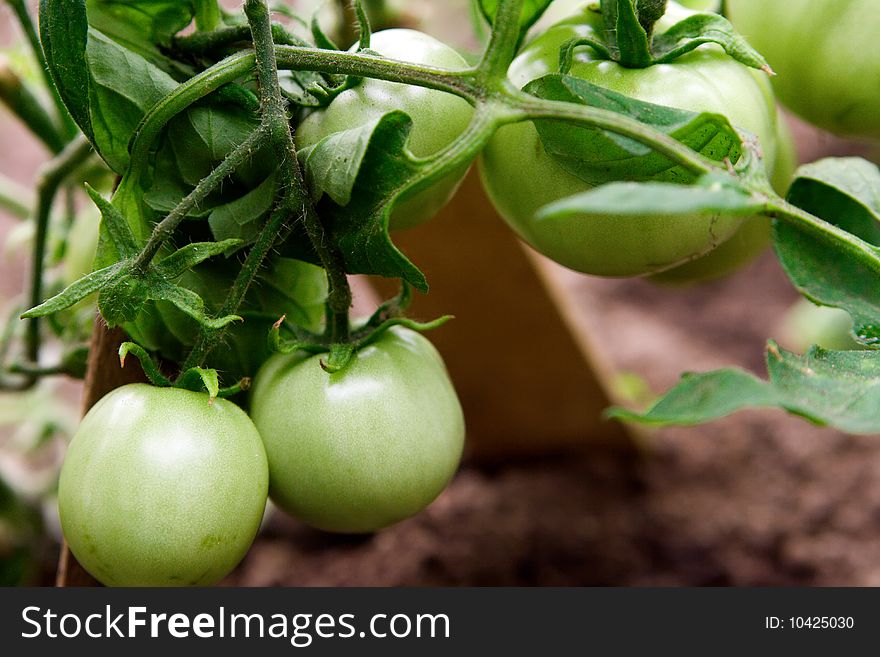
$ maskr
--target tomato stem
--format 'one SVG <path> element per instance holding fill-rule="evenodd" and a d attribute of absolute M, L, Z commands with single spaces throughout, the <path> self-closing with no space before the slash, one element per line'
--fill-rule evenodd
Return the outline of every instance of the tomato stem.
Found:
<path fill-rule="evenodd" d="M 67 139 L 58 128 L 56 119 L 50 114 L 27 84 L 17 75 L 13 72 L 5 58 L 0 54 L 0 102 L 6 105 L 53 154 L 59 153 L 66 146 Z"/>
<path fill-rule="evenodd" d="M 521 30 L 520 19 L 522 12 L 523 0 L 507 0 L 498 3 L 498 7 L 489 43 L 477 68 L 477 83 L 482 88 L 496 88 L 507 79 L 507 71 L 516 54 L 519 43 Z"/>
<path fill-rule="evenodd" d="M 43 275 L 50 217 L 52 208 L 58 193 L 66 179 L 78 169 L 92 154 L 91 144 L 83 137 L 79 137 L 70 143 L 57 157 L 52 160 L 41 170 L 38 186 L 37 203 L 35 211 L 36 230 L 33 246 L 31 269 L 31 284 L 29 297 L 32 307 L 41 303 L 43 299 Z M 33 364 L 38 363 L 41 339 L 39 318 L 29 319 L 26 340 L 26 358 Z"/>
<path fill-rule="evenodd" d="M 136 272 L 144 272 L 147 267 L 166 241 L 171 237 L 178 226 L 192 210 L 196 209 L 205 199 L 243 164 L 251 158 L 255 152 L 259 150 L 269 137 L 267 131 L 261 126 L 236 148 L 206 177 L 160 222 L 154 228 L 147 243 L 133 263 L 133 267 Z"/>
<path fill-rule="evenodd" d="M 307 191 L 298 159 L 285 102 L 279 86 L 275 44 L 273 40 L 270 16 L 265 0 L 246 0 L 245 11 L 251 25 L 253 42 L 256 54 L 257 77 L 260 88 L 265 120 L 272 126 L 272 138 L 281 166 L 281 179 L 286 186 L 284 206 L 296 214 L 300 214 L 309 239 L 328 276 L 329 290 L 327 305 L 329 309 L 327 332 L 333 342 L 347 342 L 349 334 L 349 312 L 352 302 L 352 295 L 345 269 L 344 260 L 337 246 L 329 239 Z"/>

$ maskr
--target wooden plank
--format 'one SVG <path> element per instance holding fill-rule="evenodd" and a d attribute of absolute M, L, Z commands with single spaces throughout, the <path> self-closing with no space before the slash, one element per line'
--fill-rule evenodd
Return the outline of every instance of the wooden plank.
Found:
<path fill-rule="evenodd" d="M 416 295 L 410 315 L 423 320 L 454 313 L 456 319 L 429 335 L 444 357 L 461 398 L 466 415 L 470 456 L 482 460 L 495 460 L 601 446 L 630 450 L 634 441 L 620 424 L 604 421 L 600 415 L 611 403 L 605 383 L 610 371 L 599 355 L 576 315 L 587 310 L 576 308 L 564 296 L 564 286 L 555 284 L 551 267 L 536 266 L 534 258 L 496 214 L 481 188 L 476 172 L 470 173 L 456 196 L 437 218 L 420 227 L 394 235 L 395 242 L 427 275 L 431 288 L 429 295 Z M 394 294 L 393 282 L 377 279 L 373 283 L 384 297 Z"/>

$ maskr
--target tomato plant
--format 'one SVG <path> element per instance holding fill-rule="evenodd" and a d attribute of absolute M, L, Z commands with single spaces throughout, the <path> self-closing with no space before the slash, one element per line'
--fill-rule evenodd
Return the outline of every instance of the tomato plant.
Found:
<path fill-rule="evenodd" d="M 852 0 L 844 3 L 834 0 L 800 0 L 770 3 L 759 0 L 727 0 L 726 11 L 731 20 L 753 46 L 765 56 L 778 75 L 773 80 L 775 91 L 785 105 L 808 121 L 827 130 L 847 136 L 880 139 L 880 95 L 876 92 L 880 80 L 880 60 L 870 54 L 876 51 L 875 39 L 880 27 L 876 3 L 871 0 Z"/>
<path fill-rule="evenodd" d="M 439 327 L 446 318 L 420 325 L 405 317 L 412 294 L 429 292 L 427 276 L 397 246 L 389 229 L 424 222 L 450 197 L 463 172 L 482 154 L 483 175 L 492 198 L 518 234 L 565 266 L 603 275 L 661 274 L 667 282 L 705 278 L 736 267 L 771 234 L 781 264 L 797 289 L 815 303 L 848 312 L 859 351 L 812 350 L 801 356 L 768 346 L 769 381 L 735 369 L 689 376 L 647 412 L 612 411 L 618 417 L 657 425 L 703 422 L 747 406 L 773 406 L 854 432 L 880 432 L 874 392 L 880 340 L 878 193 L 880 170 L 863 160 L 835 159 L 800 167 L 783 200 L 792 164 L 760 56 L 719 14 L 690 12 L 661 0 L 602 0 L 530 39 L 550 0 L 477 0 L 492 32 L 482 55 L 466 59 L 433 38 L 403 29 L 373 33 L 361 4 L 354 5 L 359 43 L 341 51 L 316 21 L 274 22 L 266 0 L 247 0 L 239 12 L 224 12 L 214 0 L 157 3 L 150 0 L 42 0 L 39 38 L 23 1 L 14 6 L 46 84 L 42 95 L 7 66 L 0 71 L 0 99 L 53 153 L 32 198 L 21 200 L 0 180 L 1 205 L 31 224 L 29 286 L 21 325 L 10 324 L 0 340 L 0 387 L 26 390 L 48 375 L 82 374 L 68 354 L 83 345 L 64 332 L 60 313 L 94 297 L 104 324 L 129 333 L 119 354 L 136 356 L 152 386 L 125 387 L 109 395 L 86 417 L 70 449 L 61 484 L 62 521 L 75 555 L 106 583 L 198 583 L 214 581 L 232 568 L 254 536 L 268 487 L 281 507 L 323 530 L 371 532 L 420 511 L 436 497 L 457 469 L 465 430 L 460 405 L 439 355 L 419 333 Z M 94 264 L 85 272 L 67 235 L 87 178 L 89 198 L 102 214 Z M 399 280 L 402 292 L 362 322 L 351 322 L 351 274 Z M 241 394 L 256 376 L 250 411 L 256 425 L 226 399 Z M 487 372 L 493 358 L 513 358 L 486 345 Z M 60 290 L 59 272 L 77 275 Z M 481 276 L 493 276 L 491 252 Z"/>
<path fill-rule="evenodd" d="M 552 202 L 588 190 L 592 185 L 562 167 L 542 146 L 538 130 L 529 123 L 519 123 L 499 129 L 482 156 L 481 169 L 485 186 L 497 209 L 517 233 L 538 251 L 569 268 L 585 273 L 609 276 L 630 276 L 657 273 L 700 257 L 729 241 L 743 223 L 743 218 L 691 214 L 657 217 L 631 217 L 625 230 L 616 216 L 587 219 L 577 215 L 551 222 L 536 219 L 537 210 Z M 651 103 L 700 112 L 714 112 L 726 115 L 734 125 L 758 136 L 770 171 L 774 171 L 779 160 L 777 114 L 767 76 L 737 61 L 715 45 L 707 45 L 670 62 L 637 67 L 604 59 L 592 48 L 578 49 L 568 74 Z M 560 48 L 574 40 L 600 40 L 604 31 L 602 16 L 585 4 L 580 12 L 554 26 L 530 43 L 510 66 L 510 80 L 518 87 L 558 70 Z M 738 255 L 723 256 L 711 269 L 718 269 L 750 247 L 749 240 L 769 232 L 767 222 L 749 221 L 746 234 L 733 242 Z M 658 31 L 689 15 L 682 8 L 673 6 L 658 26 Z M 676 275 L 683 279 L 687 270 Z"/>
<path fill-rule="evenodd" d="M 259 527 L 266 501 L 268 478 L 266 457 L 261 438 L 248 416 L 231 402 L 220 400 L 210 401 L 207 394 L 132 383 L 107 395 L 87 414 L 73 438 L 60 476 L 59 507 L 65 536 L 78 560 L 104 584 L 119 586 L 207 585 L 217 582 L 234 568 L 248 549 Z"/>
<path fill-rule="evenodd" d="M 373 343 L 359 350 L 344 371 L 326 373 L 319 363 L 321 357 L 303 353 L 273 357 L 258 374 L 253 392 L 251 415 L 265 441 L 270 470 L 270 493 L 274 502 L 295 516 L 320 529 L 351 533 L 370 532 L 391 525 L 422 510 L 443 490 L 457 469 L 465 437 L 462 409 L 439 354 L 425 338 L 409 329 L 391 328 Z"/>
<path fill-rule="evenodd" d="M 412 128 L 406 146 L 414 156 L 426 158 L 435 155 L 450 144 L 466 129 L 473 110 L 465 100 L 442 92 L 380 80 L 369 80 L 336 96 L 328 107 L 316 111 L 304 120 L 295 133 L 298 149 L 310 148 L 332 134 L 360 128 L 379 119 L 386 113 L 397 110 L 405 112 L 412 120 Z M 370 48 L 386 57 L 453 70 L 466 69 L 466 62 L 454 49 L 423 33 L 407 29 L 391 29 L 373 33 Z M 390 219 L 392 229 L 411 228 L 432 218 L 446 203 L 456 190 L 465 171 L 455 172 L 396 207 Z"/>

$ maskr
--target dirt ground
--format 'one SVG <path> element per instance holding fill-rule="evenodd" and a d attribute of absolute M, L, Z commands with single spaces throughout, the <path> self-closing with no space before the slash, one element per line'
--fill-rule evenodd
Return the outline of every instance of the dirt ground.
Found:
<path fill-rule="evenodd" d="M 316 532 L 276 512 L 244 562 L 226 583 L 232 585 L 356 586 L 515 585 L 880 585 L 880 444 L 875 437 L 851 437 L 773 412 L 749 412 L 699 428 L 656 431 L 640 458 L 628 458 L 607 453 L 464 468 L 446 492 L 425 513 L 371 537 L 336 537 Z M 658 391 L 674 383 L 683 369 L 701 370 L 733 363 L 763 373 L 762 350 L 766 338 L 778 335 L 780 319 L 795 295 L 771 254 L 729 279 L 688 290 L 663 290 L 643 281 L 609 281 L 566 275 L 572 302 L 589 311 L 600 341 L 617 367 L 639 373 Z M 43 157 L 35 145 L 22 139 L 10 117 L 0 111 L 0 169 L 26 183 Z M 851 147 L 801 132 L 801 151 L 810 160 L 819 153 L 848 151 Z M 21 285 L 21 269 L 4 265 L 0 282 L 3 297 Z M 0 221 L 0 238 L 9 225 Z"/>
<path fill-rule="evenodd" d="M 880 444 L 874 437 L 850 437 L 772 412 L 748 412 L 701 428 L 661 430 L 652 435 L 648 451 L 635 460 L 605 453 L 464 470 L 439 500 L 421 515 L 370 538 L 326 536 L 276 513 L 230 584 L 247 585 L 455 585 L 880 585 Z M 581 280 L 572 290 L 577 300 L 601 311 L 602 339 L 618 363 L 662 388 L 675 380 L 684 364 L 697 369 L 730 363 L 761 371 L 761 345 L 795 295 L 771 255 L 728 280 L 686 292 L 660 291 L 645 282 Z"/>
<path fill-rule="evenodd" d="M 636 458 L 600 453 L 482 467 L 465 467 L 447 491 L 424 513 L 372 537 L 335 537 L 312 530 L 278 512 L 269 518 L 264 533 L 228 584 L 305 586 L 658 585 L 689 586 L 880 585 L 880 444 L 875 437 L 852 437 L 772 411 L 750 411 L 699 428 L 658 430 L 651 435 L 645 451 Z M 767 337 L 780 337 L 780 322 L 797 296 L 770 251 L 755 263 L 727 279 L 688 289 L 660 288 L 644 280 L 601 280 L 559 270 L 571 302 L 587 315 L 608 358 L 618 369 L 638 373 L 658 392 L 674 384 L 684 369 L 703 370 L 734 364 L 764 375 L 763 352 Z M 875 152 L 820 135 L 794 121 L 802 162 L 826 155 Z"/>

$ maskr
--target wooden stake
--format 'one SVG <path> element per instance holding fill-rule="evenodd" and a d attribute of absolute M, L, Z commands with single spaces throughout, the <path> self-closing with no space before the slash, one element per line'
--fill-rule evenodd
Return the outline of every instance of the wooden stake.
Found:
<path fill-rule="evenodd" d="M 428 276 L 430 295 L 416 295 L 410 315 L 423 321 L 449 313 L 457 318 L 428 335 L 445 359 L 465 409 L 470 456 L 479 460 L 499 460 L 601 446 L 631 450 L 634 441 L 620 424 L 602 420 L 602 411 L 612 404 L 606 386 L 610 370 L 604 364 L 577 314 L 591 310 L 574 308 L 547 262 L 527 250 L 498 216 L 482 190 L 476 172 L 471 172 L 454 198 L 438 217 L 418 228 L 393 235 L 396 244 Z M 394 283 L 380 279 L 373 282 L 384 297 L 394 294 Z"/>

